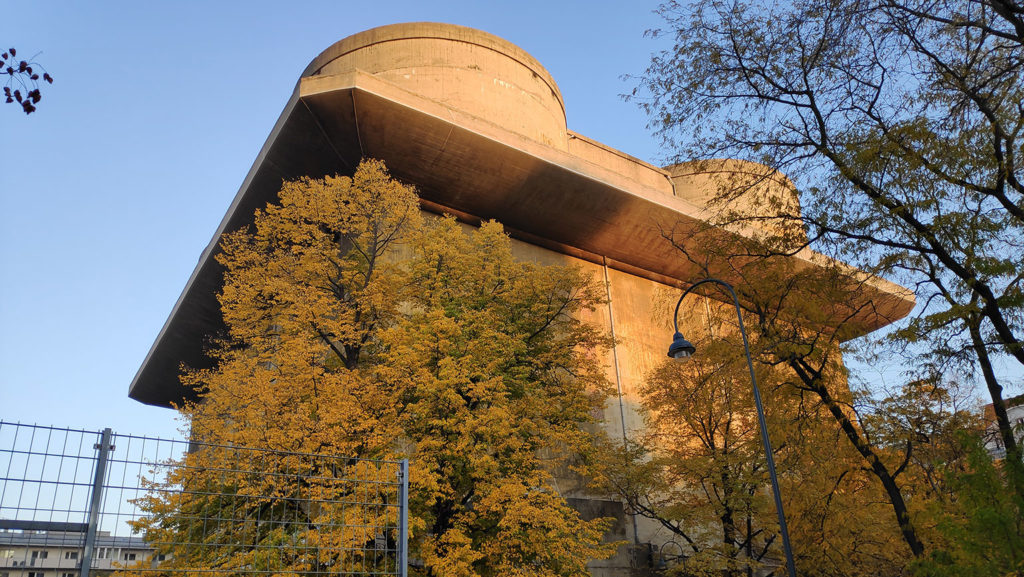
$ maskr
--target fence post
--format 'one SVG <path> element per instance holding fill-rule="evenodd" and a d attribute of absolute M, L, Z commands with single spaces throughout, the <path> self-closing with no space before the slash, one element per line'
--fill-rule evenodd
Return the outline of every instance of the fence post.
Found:
<path fill-rule="evenodd" d="M 97 459 L 88 512 L 88 524 L 82 557 L 80 577 L 90 577 L 91 565 L 98 526 L 100 509 L 102 504 L 103 486 L 109 453 L 114 448 L 111 446 L 112 434 L 111 428 L 105 428 L 102 432 L 100 443 L 94 447 L 99 450 Z"/>
<path fill-rule="evenodd" d="M 400 462 L 399 471 L 400 482 L 399 493 L 399 553 L 398 558 L 399 577 L 407 577 L 408 565 L 408 500 L 409 478 L 409 463 L 408 459 L 404 459 Z"/>

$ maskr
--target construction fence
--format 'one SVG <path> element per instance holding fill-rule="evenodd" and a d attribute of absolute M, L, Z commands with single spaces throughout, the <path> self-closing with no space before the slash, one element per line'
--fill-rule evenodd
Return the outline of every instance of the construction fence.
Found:
<path fill-rule="evenodd" d="M 116 574 L 151 577 L 190 574 L 213 576 L 271 574 L 308 575 L 407 575 L 408 461 L 373 460 L 223 445 L 94 431 L 0 422 L 0 577 L 91 577 Z"/>

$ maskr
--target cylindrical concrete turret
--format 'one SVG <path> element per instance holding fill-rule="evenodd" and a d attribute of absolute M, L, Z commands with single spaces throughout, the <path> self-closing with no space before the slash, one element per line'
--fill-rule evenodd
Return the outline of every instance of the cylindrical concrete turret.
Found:
<path fill-rule="evenodd" d="M 485 120 L 510 131 L 562 150 L 566 150 L 566 119 L 562 97 L 553 79 L 540 63 L 520 48 L 507 41 L 482 31 L 456 25 L 435 23 L 406 23 L 379 27 L 350 36 L 334 44 L 313 60 L 302 76 L 331 75 L 355 69 L 372 74 L 410 91 Z"/>
<path fill-rule="evenodd" d="M 710 159 L 691 161 L 665 167 L 671 178 L 676 196 L 683 198 L 704 210 L 702 217 L 709 221 L 714 221 L 717 215 L 728 214 L 728 218 L 737 218 L 754 228 L 770 234 L 794 233 L 805 240 L 803 229 L 798 220 L 801 211 L 798 192 L 792 182 L 782 173 L 763 164 L 735 159 Z M 714 199 L 732 198 L 727 205 L 709 206 Z"/>

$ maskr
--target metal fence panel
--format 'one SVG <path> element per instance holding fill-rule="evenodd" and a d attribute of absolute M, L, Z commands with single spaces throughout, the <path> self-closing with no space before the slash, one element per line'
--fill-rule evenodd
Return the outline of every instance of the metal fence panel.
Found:
<path fill-rule="evenodd" d="M 408 462 L 370 460 L 139 436 L 5 423 L 0 421 L 0 571 L 11 577 L 86 577 L 116 573 L 138 575 L 202 574 L 406 575 Z"/>

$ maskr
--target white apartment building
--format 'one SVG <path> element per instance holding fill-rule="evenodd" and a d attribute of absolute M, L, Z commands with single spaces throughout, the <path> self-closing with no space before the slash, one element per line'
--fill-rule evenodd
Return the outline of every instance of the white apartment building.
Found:
<path fill-rule="evenodd" d="M 0 535 L 0 577 L 79 577 L 85 534 L 79 532 L 28 531 L 2 531 Z M 94 559 L 91 566 L 93 571 L 106 573 L 120 569 L 143 566 L 154 567 L 161 559 L 154 557 L 154 552 L 142 538 L 114 536 L 102 531 L 96 535 Z"/>
<path fill-rule="evenodd" d="M 1024 395 L 1020 395 L 1005 400 L 1007 415 L 1010 423 L 1014 430 L 1014 435 L 1019 444 L 1024 442 Z M 1005 458 L 1006 452 L 995 424 L 995 415 L 991 403 L 984 407 L 986 419 L 990 424 L 986 433 L 985 445 L 990 455 L 997 459 Z"/>

